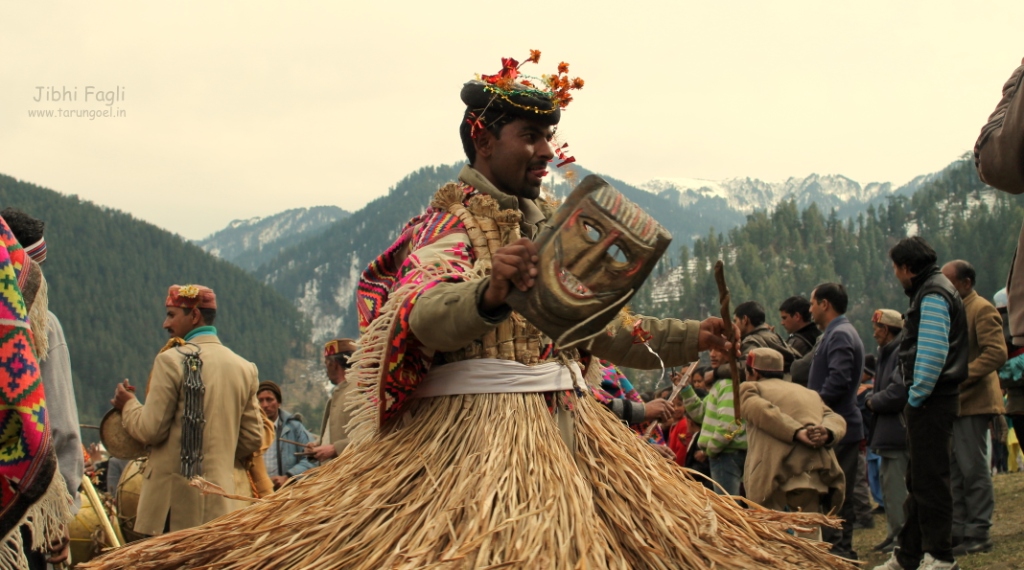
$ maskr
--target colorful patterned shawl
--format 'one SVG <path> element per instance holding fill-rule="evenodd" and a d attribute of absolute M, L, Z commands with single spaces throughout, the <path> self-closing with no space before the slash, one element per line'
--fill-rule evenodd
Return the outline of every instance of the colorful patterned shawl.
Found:
<path fill-rule="evenodd" d="M 360 346 L 384 342 L 379 368 L 368 369 L 374 378 L 363 376 L 364 366 L 358 353 L 354 363 L 361 386 L 374 388 L 370 396 L 377 409 L 377 426 L 382 425 L 397 415 L 429 370 L 434 354 L 411 333 L 409 318 L 417 300 L 438 283 L 463 281 L 470 274 L 475 259 L 464 224 L 455 215 L 432 206 L 428 211 L 407 223 L 397 240 L 381 255 L 370 263 L 361 276 L 357 293 L 357 307 L 360 318 Z M 392 312 L 385 320 L 380 317 L 387 312 Z M 467 198 L 473 189 L 465 187 Z M 383 326 L 388 330 L 375 330 Z"/>
<path fill-rule="evenodd" d="M 0 219 L 0 237 L 5 247 L 0 247 L 0 476 L 0 568 L 27 568 L 19 527 L 26 526 L 31 532 L 33 549 L 41 550 L 46 540 L 52 540 L 62 534 L 61 525 L 70 522 L 70 500 L 62 478 L 56 472 L 56 457 L 52 444 L 45 404 L 45 397 L 28 320 L 28 309 L 17 285 L 19 275 L 26 266 L 26 254 L 14 237 L 7 224 Z"/>

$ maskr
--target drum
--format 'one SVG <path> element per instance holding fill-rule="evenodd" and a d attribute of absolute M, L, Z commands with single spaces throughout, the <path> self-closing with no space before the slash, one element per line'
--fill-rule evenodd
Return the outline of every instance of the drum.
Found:
<path fill-rule="evenodd" d="M 100 424 L 100 438 L 109 454 L 122 459 L 131 460 L 144 456 L 146 452 L 146 446 L 133 438 L 125 430 L 121 421 L 121 411 L 112 408 L 104 416 Z"/>
<path fill-rule="evenodd" d="M 133 542 L 147 537 L 148 536 L 134 532 L 134 525 L 138 510 L 139 499 L 143 480 L 147 463 L 146 458 L 130 462 L 125 468 L 119 481 L 115 496 L 121 530 L 127 542 Z"/>

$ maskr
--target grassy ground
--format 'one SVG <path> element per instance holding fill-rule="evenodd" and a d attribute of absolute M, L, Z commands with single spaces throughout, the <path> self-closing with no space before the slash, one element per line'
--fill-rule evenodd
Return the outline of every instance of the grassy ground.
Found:
<path fill-rule="evenodd" d="M 1001 570 L 1024 569 L 1024 473 L 998 474 L 994 479 L 996 506 L 991 533 L 994 549 L 988 553 L 972 554 L 957 560 L 963 570 Z M 876 515 L 874 529 L 856 530 L 854 536 L 854 545 L 862 560 L 865 568 L 870 569 L 886 560 L 889 555 L 872 552 L 870 547 L 882 541 L 886 533 L 885 515 Z"/>

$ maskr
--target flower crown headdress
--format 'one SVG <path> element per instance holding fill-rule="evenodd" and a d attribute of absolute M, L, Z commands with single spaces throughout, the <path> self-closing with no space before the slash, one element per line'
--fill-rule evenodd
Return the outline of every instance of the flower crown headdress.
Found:
<path fill-rule="evenodd" d="M 543 74 L 537 77 L 524 74 L 519 70 L 527 63 L 538 63 L 542 52 L 530 49 L 530 56 L 521 63 L 512 58 L 502 58 L 502 68 L 498 73 L 491 75 L 477 75 L 477 81 L 473 82 L 484 95 L 486 103 L 482 103 L 479 111 L 469 111 L 466 121 L 470 126 L 470 136 L 475 138 L 484 127 L 483 117 L 493 107 L 501 108 L 512 114 L 517 114 L 552 117 L 550 121 L 557 124 L 559 112 L 574 100 L 571 91 L 583 89 L 584 80 L 578 77 L 569 78 L 569 63 L 561 62 L 555 74 Z M 555 166 L 560 167 L 575 161 L 574 157 L 568 156 L 565 151 L 569 144 L 561 144 L 554 147 L 560 162 Z M 469 104 L 465 89 L 463 99 Z"/>

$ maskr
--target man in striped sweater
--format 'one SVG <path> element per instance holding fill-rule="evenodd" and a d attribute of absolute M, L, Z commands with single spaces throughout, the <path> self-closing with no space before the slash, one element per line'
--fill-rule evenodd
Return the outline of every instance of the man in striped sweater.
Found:
<path fill-rule="evenodd" d="M 905 506 L 906 520 L 898 538 L 899 546 L 890 559 L 875 570 L 896 570 L 905 569 L 942 570 L 959 569 L 952 552 L 952 502 L 950 458 L 952 427 L 959 413 L 959 384 L 968 377 L 968 329 L 965 311 L 958 292 L 936 265 L 937 254 L 924 239 L 916 236 L 901 240 L 889 252 L 895 274 L 911 300 L 905 316 L 905 326 L 899 349 L 904 384 L 908 386 L 908 403 L 904 411 L 910 456 L 907 478 L 908 495 Z"/>
<path fill-rule="evenodd" d="M 697 444 L 700 450 L 696 454 L 703 454 L 709 461 L 712 479 L 723 488 L 716 488 L 716 492 L 738 496 L 742 482 L 747 448 L 747 438 L 743 423 L 735 418 L 732 379 L 723 377 L 720 371 L 709 390 L 708 394 L 702 401 L 690 384 L 679 393 L 689 418 L 702 425 Z M 704 460 L 698 455 L 695 459 L 699 461 Z"/>

